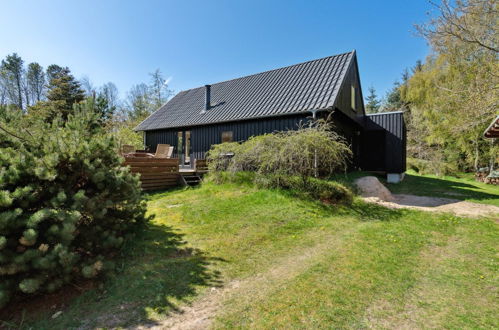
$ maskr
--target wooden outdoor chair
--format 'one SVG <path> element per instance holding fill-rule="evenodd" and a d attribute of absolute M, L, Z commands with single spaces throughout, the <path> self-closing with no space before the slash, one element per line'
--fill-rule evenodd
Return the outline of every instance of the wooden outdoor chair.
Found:
<path fill-rule="evenodd" d="M 172 148 L 169 144 L 158 144 L 156 149 L 155 158 L 170 158 L 172 152 L 170 152 L 170 148 L 171 149 L 173 150 L 173 146 Z"/>
<path fill-rule="evenodd" d="M 167 158 L 171 158 L 173 154 L 174 148 L 173 146 L 170 146 L 168 151 Z"/>

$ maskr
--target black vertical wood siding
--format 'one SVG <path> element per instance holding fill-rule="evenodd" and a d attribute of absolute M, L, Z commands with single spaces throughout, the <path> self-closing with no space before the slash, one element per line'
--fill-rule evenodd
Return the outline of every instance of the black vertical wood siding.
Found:
<path fill-rule="evenodd" d="M 347 116 L 354 120 L 365 113 L 359 74 L 358 73 L 358 68 L 356 58 L 352 63 L 352 67 L 348 71 L 345 76 L 344 80 L 335 102 L 334 107 L 341 110 Z M 355 97 L 356 109 L 352 109 L 351 104 L 351 87 L 353 86 L 355 90 Z M 340 86 L 336 87 L 340 89 Z"/>
<path fill-rule="evenodd" d="M 365 117 L 365 129 L 363 133 L 363 155 L 362 166 L 364 170 L 372 170 L 377 171 L 383 168 L 386 173 L 401 173 L 406 171 L 406 131 L 405 124 L 402 112 L 392 112 L 390 113 L 370 114 Z"/>
<path fill-rule="evenodd" d="M 233 131 L 233 141 L 245 141 L 250 137 L 278 131 L 295 130 L 304 125 L 311 119 L 311 115 L 304 114 L 300 115 L 286 116 L 247 121 L 224 123 L 186 128 L 157 130 L 145 132 L 145 140 L 146 146 L 150 151 L 154 152 L 156 148 L 157 144 L 168 144 L 174 147 L 174 157 L 178 156 L 177 143 L 177 134 L 180 130 L 191 131 L 191 157 L 198 159 L 204 159 L 206 152 L 210 149 L 211 145 L 221 143 L 222 132 L 227 131 Z"/>

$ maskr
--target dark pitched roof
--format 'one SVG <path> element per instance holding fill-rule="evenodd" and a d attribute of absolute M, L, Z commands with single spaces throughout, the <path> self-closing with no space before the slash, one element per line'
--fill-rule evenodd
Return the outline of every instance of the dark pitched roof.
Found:
<path fill-rule="evenodd" d="M 315 60 L 218 83 L 211 85 L 211 108 L 202 114 L 205 103 L 205 86 L 180 92 L 135 128 L 139 131 L 190 126 L 274 116 L 305 112 L 314 109 L 326 109 L 333 106 L 345 75 L 355 55 L 355 51 Z"/>
<path fill-rule="evenodd" d="M 491 123 L 484 132 L 484 137 L 489 138 L 499 138 L 499 114 Z"/>

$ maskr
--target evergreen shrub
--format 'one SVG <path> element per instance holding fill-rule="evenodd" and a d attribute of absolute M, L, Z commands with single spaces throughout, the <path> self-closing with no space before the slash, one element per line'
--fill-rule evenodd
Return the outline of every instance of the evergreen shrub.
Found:
<path fill-rule="evenodd" d="M 65 121 L 56 120 L 50 124 L 40 122 L 26 126 L 22 115 L 15 116 L 4 112 L 0 122 L 0 305 L 6 304 L 13 295 L 51 292 L 78 278 L 93 278 L 113 267 L 112 258 L 123 244 L 145 220 L 145 203 L 142 198 L 138 179 L 123 166 L 114 139 L 100 128 L 98 117 L 83 105 Z"/>

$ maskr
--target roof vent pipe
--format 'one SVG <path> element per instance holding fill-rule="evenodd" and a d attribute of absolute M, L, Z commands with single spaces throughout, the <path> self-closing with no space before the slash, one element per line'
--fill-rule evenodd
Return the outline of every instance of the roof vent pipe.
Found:
<path fill-rule="evenodd" d="M 205 106 L 204 111 L 206 111 L 210 109 L 211 105 L 211 85 L 205 85 Z"/>

